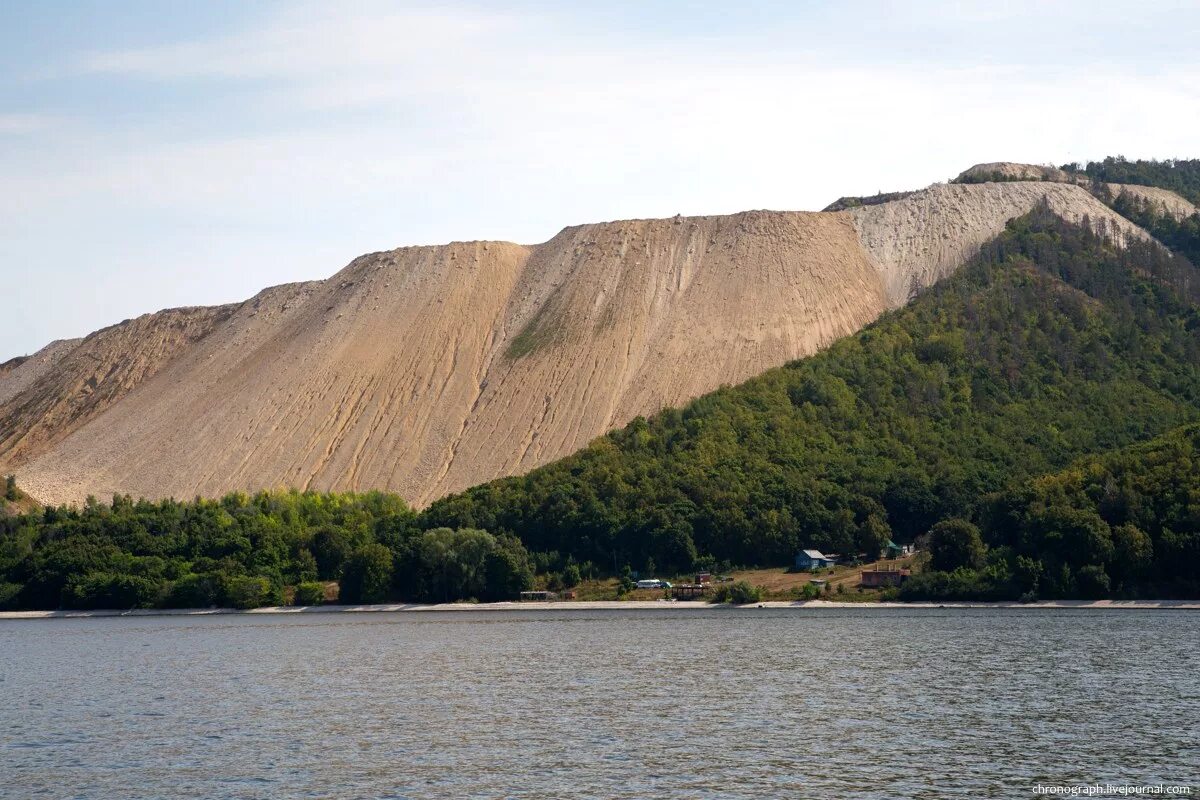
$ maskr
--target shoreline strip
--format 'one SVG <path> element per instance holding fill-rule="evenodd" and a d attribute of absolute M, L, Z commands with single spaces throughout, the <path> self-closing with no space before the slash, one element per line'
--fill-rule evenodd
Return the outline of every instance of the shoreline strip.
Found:
<path fill-rule="evenodd" d="M 1010 609 L 1049 610 L 1072 609 L 1187 610 L 1200 611 L 1200 600 L 1151 600 L 1047 601 L 1030 603 L 1008 602 L 895 602 L 855 603 L 820 600 L 805 601 L 766 601 L 738 606 L 697 601 L 575 601 L 423 604 L 329 605 L 298 607 L 269 607 L 245 610 L 229 608 L 191 609 L 77 610 L 21 611 L 0 611 L 0 620 L 65 619 L 122 617 L 367 613 L 461 612 L 628 610 L 736 610 L 770 608 L 775 609 Z"/>

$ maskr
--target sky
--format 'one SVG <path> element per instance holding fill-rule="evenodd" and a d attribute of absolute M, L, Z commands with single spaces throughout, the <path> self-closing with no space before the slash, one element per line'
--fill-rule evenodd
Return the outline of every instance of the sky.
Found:
<path fill-rule="evenodd" d="M 242 301 L 269 285 L 330 276 L 361 252 L 479 238 L 541 243 L 569 224 L 628 218 L 727 213 L 750 209 L 818 210 L 839 196 L 923 187 L 985 160 L 1060 164 L 1106 156 L 1200 158 L 1200 3 L 1029 1 L 948 2 L 698 2 L 324 3 L 215 0 L 57 0 L 51 4 L 0 0 L 0 361 L 160 308 Z"/>

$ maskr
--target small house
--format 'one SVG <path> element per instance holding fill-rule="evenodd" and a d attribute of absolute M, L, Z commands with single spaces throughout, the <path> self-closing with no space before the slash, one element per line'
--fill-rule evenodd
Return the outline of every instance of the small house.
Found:
<path fill-rule="evenodd" d="M 802 551 L 795 557 L 795 568 L 799 570 L 812 570 L 832 567 L 836 561 L 831 557 L 826 556 L 817 550 L 807 549 Z"/>

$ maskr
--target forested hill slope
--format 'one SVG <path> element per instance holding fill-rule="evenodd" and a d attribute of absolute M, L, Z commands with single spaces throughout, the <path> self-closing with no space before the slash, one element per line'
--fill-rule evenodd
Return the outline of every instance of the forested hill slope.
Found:
<path fill-rule="evenodd" d="M 980 517 L 984 547 L 982 564 L 958 566 L 954 571 L 919 576 L 905 591 L 910 598 L 995 597 L 1104 597 L 1116 592 L 1123 596 L 1197 596 L 1200 588 L 1200 425 L 1189 425 L 1152 440 L 1106 454 L 1084 458 L 1064 470 L 1033 479 L 1026 484 L 991 498 Z"/>
<path fill-rule="evenodd" d="M 909 541 L 943 518 L 976 515 L 985 495 L 1069 464 L 1081 455 L 1108 451 L 1200 419 L 1200 314 L 1196 306 L 1197 270 L 1187 261 L 1147 242 L 1118 249 L 1088 229 L 1066 224 L 1043 208 L 1012 225 L 965 270 L 827 351 L 611 433 L 577 454 L 521 477 L 499 480 L 435 503 L 422 515 L 422 525 L 451 524 L 515 532 L 531 550 L 556 550 L 603 564 L 652 561 L 668 568 L 687 564 L 698 553 L 739 563 L 784 563 L 801 546 L 847 553 L 868 549 L 883 536 Z"/>

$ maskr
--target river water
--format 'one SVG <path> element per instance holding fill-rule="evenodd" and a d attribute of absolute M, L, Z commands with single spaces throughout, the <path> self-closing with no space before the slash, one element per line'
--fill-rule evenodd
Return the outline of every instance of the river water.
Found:
<path fill-rule="evenodd" d="M 1190 784 L 1200 797 L 1200 613 L 1185 611 L 867 608 L 456 612 L 71 619 L 0 621 L 0 797 L 390 797 L 796 797 L 1032 797 L 1033 784 Z"/>

